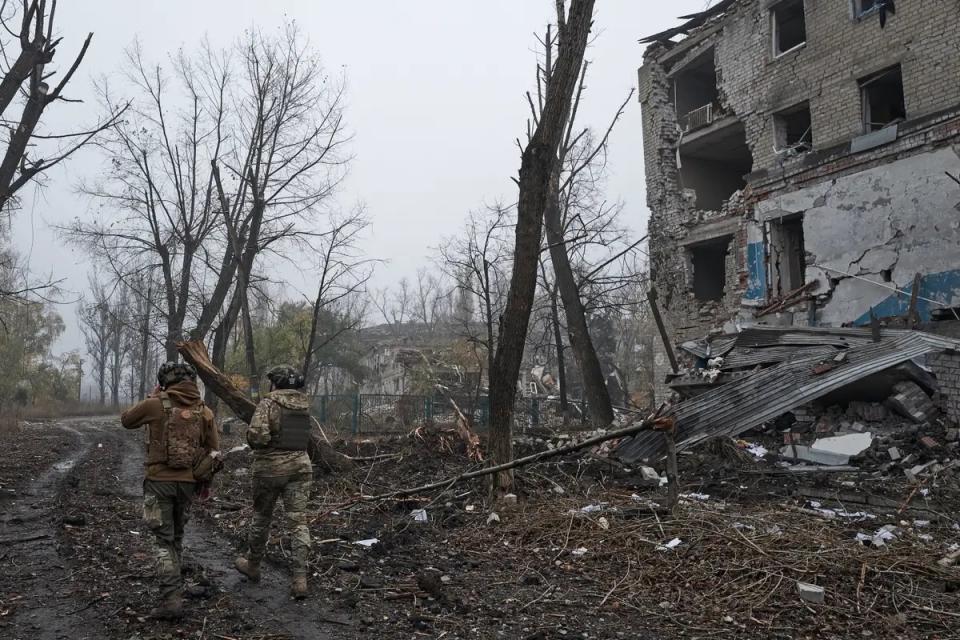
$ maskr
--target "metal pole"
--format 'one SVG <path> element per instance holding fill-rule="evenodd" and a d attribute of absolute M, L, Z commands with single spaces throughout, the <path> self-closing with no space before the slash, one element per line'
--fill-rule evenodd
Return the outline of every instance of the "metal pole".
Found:
<path fill-rule="evenodd" d="M 648 295 L 648 301 L 663 344 L 670 362 L 673 373 L 677 373 L 679 369 L 678 363 L 657 304 L 657 292 L 652 283 Z"/>
<path fill-rule="evenodd" d="M 355 436 L 359 431 L 359 417 L 361 402 L 361 397 L 359 393 L 353 396 L 352 419 L 352 432 Z"/>

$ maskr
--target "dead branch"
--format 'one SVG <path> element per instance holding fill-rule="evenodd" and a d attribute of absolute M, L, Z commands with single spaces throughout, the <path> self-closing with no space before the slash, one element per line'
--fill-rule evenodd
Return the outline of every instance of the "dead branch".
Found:
<path fill-rule="evenodd" d="M 356 502 L 367 502 L 387 500 L 402 496 L 407 496 L 432 490 L 452 486 L 463 481 L 508 471 L 539 462 L 543 460 L 582 450 L 608 441 L 634 435 L 642 431 L 663 428 L 666 418 L 646 418 L 641 420 L 635 421 L 628 426 L 617 430 L 598 435 L 578 443 L 573 443 L 554 449 L 546 450 L 503 464 L 461 474 L 457 476 L 417 487 L 402 489 L 388 493 L 372 496 L 361 496 Z"/>

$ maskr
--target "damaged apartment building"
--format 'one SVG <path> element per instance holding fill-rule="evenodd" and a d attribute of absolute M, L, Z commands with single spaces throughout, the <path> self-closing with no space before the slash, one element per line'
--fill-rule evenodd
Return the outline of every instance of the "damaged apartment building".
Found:
<path fill-rule="evenodd" d="M 724 0 L 677 27 L 641 40 L 648 45 L 639 77 L 649 209 L 651 275 L 670 340 L 674 345 L 718 331 L 730 332 L 750 325 L 869 326 L 874 318 L 910 317 L 924 323 L 960 302 L 960 3 L 950 0 L 903 0 L 893 14 L 883 0 Z M 658 401 L 670 390 L 662 384 L 671 367 L 663 342 L 656 340 L 655 359 Z"/>

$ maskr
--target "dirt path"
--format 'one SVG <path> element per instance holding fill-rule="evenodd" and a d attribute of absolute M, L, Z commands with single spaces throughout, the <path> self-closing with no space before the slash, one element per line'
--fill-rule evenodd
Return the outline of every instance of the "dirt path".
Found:
<path fill-rule="evenodd" d="M 232 567 L 235 547 L 196 518 L 190 522 L 185 543 L 187 560 L 200 566 L 187 577 L 197 598 L 188 600 L 186 618 L 176 626 L 147 620 L 144 614 L 154 602 L 150 540 L 139 519 L 143 457 L 140 433 L 122 431 L 114 418 L 60 421 L 44 428 L 57 429 L 70 444 L 52 465 L 32 482 L 24 482 L 17 499 L 8 503 L 0 522 L 0 574 L 0 637 L 16 640 L 77 640 L 111 638 L 162 638 L 216 633 L 233 638 L 278 638 L 322 640 L 343 635 L 334 632 L 350 622 L 326 610 L 315 597 L 295 603 L 286 595 L 290 577 L 279 568 L 267 565 L 260 585 L 248 584 Z"/>

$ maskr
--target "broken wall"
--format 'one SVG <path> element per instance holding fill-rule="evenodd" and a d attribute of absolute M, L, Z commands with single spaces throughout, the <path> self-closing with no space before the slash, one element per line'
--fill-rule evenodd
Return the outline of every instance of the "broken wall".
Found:
<path fill-rule="evenodd" d="M 944 174 L 960 174 L 960 157 L 953 147 L 892 161 L 880 166 L 770 198 L 756 205 L 757 218 L 770 221 L 784 215 L 803 214 L 804 245 L 807 255 L 806 281 L 818 280 L 816 318 L 819 325 L 838 326 L 844 323 L 868 324 L 871 308 L 878 317 L 901 316 L 908 311 L 915 274 L 921 274 L 917 310 L 922 320 L 927 320 L 934 301 L 950 306 L 960 305 L 960 187 Z"/>
<path fill-rule="evenodd" d="M 943 172 L 958 173 L 958 157 L 948 146 L 960 142 L 960 3 L 921 0 L 901 5 L 882 30 L 875 13 L 855 18 L 851 2 L 805 1 L 806 44 L 776 57 L 772 45 L 770 1 L 744 0 L 678 44 L 654 44 L 648 48 L 639 74 L 650 224 L 651 274 L 659 292 L 664 319 L 675 343 L 712 331 L 755 322 L 753 311 L 781 295 L 798 277 L 784 281 L 770 258 L 783 242 L 770 227 L 786 217 L 802 214 L 803 258 L 791 269 L 820 282 L 817 308 L 797 307 L 761 322 L 841 324 L 860 320 L 870 306 L 899 312 L 910 298 L 842 274 L 827 275 L 825 267 L 890 282 L 884 284 L 909 292 L 916 272 L 922 273 L 920 295 L 949 303 L 955 298 L 960 260 L 958 230 L 960 190 Z M 743 125 L 753 162 L 746 189 L 718 208 L 712 193 L 707 211 L 692 195 L 677 166 L 684 146 L 711 133 L 710 128 L 681 136 L 671 95 L 673 75 L 713 50 L 721 116 Z M 872 138 L 865 136 L 859 79 L 899 63 L 907 121 Z M 699 301 L 694 293 L 690 247 L 725 235 L 731 239 L 724 266 L 726 285 L 720 300 Z M 778 149 L 776 115 L 804 103 L 809 106 L 814 150 L 807 153 Z M 658 400 L 664 399 L 667 388 L 660 383 L 669 369 L 662 343 L 655 346 Z"/>

